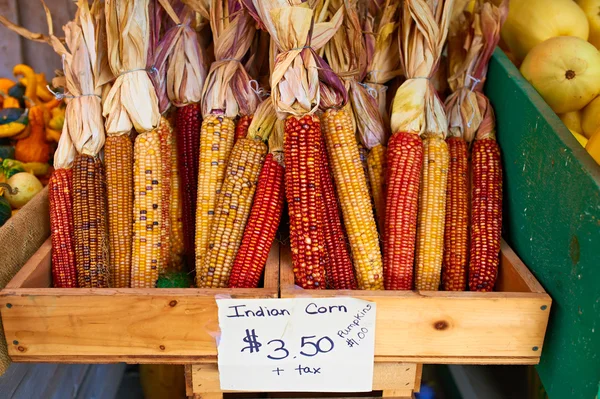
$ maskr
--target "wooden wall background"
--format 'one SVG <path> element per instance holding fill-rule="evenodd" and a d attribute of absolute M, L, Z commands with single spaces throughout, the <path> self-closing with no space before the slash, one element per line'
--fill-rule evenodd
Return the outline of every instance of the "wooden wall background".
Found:
<path fill-rule="evenodd" d="M 22 38 L 0 24 L 0 77 L 12 77 L 12 67 L 19 63 L 25 63 L 29 65 L 37 72 L 44 72 L 49 81 L 54 75 L 54 71 L 61 68 L 61 60 L 48 44 L 32 42 Z M 10 20 L 34 32 L 48 33 L 44 11 L 39 0 L 0 0 L 0 13 Z M 55 34 L 63 37 L 62 26 L 75 16 L 76 5 L 72 0 L 46 0 L 46 3 L 51 10 Z"/>

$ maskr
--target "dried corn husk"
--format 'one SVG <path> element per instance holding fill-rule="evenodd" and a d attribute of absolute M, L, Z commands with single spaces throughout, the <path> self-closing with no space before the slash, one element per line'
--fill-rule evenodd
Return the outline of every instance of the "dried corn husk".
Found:
<path fill-rule="evenodd" d="M 451 12 L 454 0 L 405 0 L 404 4 L 399 37 L 401 65 L 407 79 L 397 91 L 394 100 L 391 121 L 392 132 L 398 131 L 422 134 L 441 135 L 445 137 L 447 130 L 447 122 L 443 106 L 430 80 L 438 65 L 447 35 Z"/>
<path fill-rule="evenodd" d="M 378 104 L 374 96 L 370 93 L 369 88 L 364 85 L 359 83 L 351 84 L 350 95 L 351 101 L 354 112 L 358 136 L 363 146 L 369 150 L 378 145 L 386 145 L 389 134 L 388 128 L 380 112 Z"/>
<path fill-rule="evenodd" d="M 106 129 L 108 135 L 117 135 L 128 134 L 133 127 L 139 132 L 145 132 L 153 129 L 157 126 L 160 116 L 158 106 L 158 102 L 154 88 L 146 70 L 150 30 L 149 21 L 148 0 L 125 1 L 115 0 L 106 0 L 105 6 L 107 41 L 110 67 L 116 78 L 104 101 L 103 108 L 103 114 L 106 118 Z"/>
<path fill-rule="evenodd" d="M 78 0 L 78 12 L 75 20 L 67 23 L 64 28 L 68 50 L 56 36 L 50 34 L 52 44 L 55 51 L 62 57 L 65 81 L 66 104 L 65 119 L 62 136 L 69 135 L 78 153 L 95 156 L 99 154 L 104 144 L 105 136 L 101 103 L 102 85 L 109 77 L 101 70 L 106 53 L 99 44 L 103 43 L 103 34 L 101 29 L 97 29 L 96 21 L 102 20 L 103 7 L 101 2 L 95 1 L 90 9 L 86 0 Z"/>
<path fill-rule="evenodd" d="M 62 134 L 60 137 L 57 148 L 54 155 L 54 159 L 53 163 L 56 170 L 62 168 L 68 169 L 72 167 L 77 152 L 69 134 Z M 66 125 L 67 124 L 63 125 L 63 131 Z"/>
<path fill-rule="evenodd" d="M 341 22 L 342 13 L 336 13 L 330 21 L 313 24 L 317 5 L 323 6 L 317 1 L 303 3 L 299 0 L 274 0 L 269 2 L 260 0 L 243 0 L 250 13 L 270 35 L 277 47 L 277 55 L 271 77 L 272 98 L 278 112 L 299 116 L 316 112 L 322 101 L 324 107 L 334 104 L 346 104 L 347 93 L 341 80 L 333 73 L 328 65 L 315 51 L 320 48 L 334 35 Z"/>
<path fill-rule="evenodd" d="M 214 112 L 223 112 L 225 116 L 233 118 L 239 115 L 249 115 L 253 114 L 260 101 L 259 97 L 254 91 L 250 83 L 252 79 L 245 70 L 242 60 L 252 43 L 255 31 L 253 20 L 237 0 L 212 0 L 210 12 L 210 22 L 214 40 L 215 61 L 211 65 L 202 94 L 202 115 L 206 116 Z"/>
<path fill-rule="evenodd" d="M 264 140 L 269 138 L 275 126 L 275 122 L 277 121 L 277 117 L 271 97 L 269 96 L 259 104 L 250 124 L 248 130 L 247 137 L 253 139 Z"/>
<path fill-rule="evenodd" d="M 486 78 L 488 62 L 499 40 L 501 27 L 506 17 L 508 10 L 507 1 L 494 2 L 482 0 L 477 0 L 474 5 L 473 12 L 466 11 L 454 20 L 450 28 L 448 50 L 450 75 L 448 79 L 450 87 L 454 92 L 446 101 L 446 107 L 449 123 L 449 135 L 462 137 L 469 143 L 473 140 L 483 120 L 487 106 L 487 99 L 483 99 L 481 92 Z"/>

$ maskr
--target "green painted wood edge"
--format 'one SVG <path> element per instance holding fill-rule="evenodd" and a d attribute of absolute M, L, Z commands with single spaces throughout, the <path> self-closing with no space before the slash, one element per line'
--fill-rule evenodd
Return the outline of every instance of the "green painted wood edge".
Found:
<path fill-rule="evenodd" d="M 524 80 L 517 69 L 498 48 L 491 61 L 485 90 L 496 112 L 498 140 L 501 146 L 504 171 L 504 236 L 551 296 L 553 300 L 551 315 L 538 372 L 550 398 L 593 398 L 597 394 L 600 377 L 600 169 L 530 84 Z"/>

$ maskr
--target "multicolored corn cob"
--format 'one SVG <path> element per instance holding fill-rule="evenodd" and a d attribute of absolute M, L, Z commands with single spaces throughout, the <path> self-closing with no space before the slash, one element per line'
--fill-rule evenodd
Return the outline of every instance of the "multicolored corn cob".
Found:
<path fill-rule="evenodd" d="M 179 168 L 177 145 L 177 137 L 173 134 L 171 137 L 171 157 L 169 170 L 171 174 L 170 178 L 171 190 L 170 188 L 171 197 L 169 205 L 170 245 L 170 253 L 169 268 L 175 270 L 181 270 L 183 267 L 184 243 L 183 215 L 182 202 L 182 195 L 181 182 Z"/>
<path fill-rule="evenodd" d="M 240 118 L 236 125 L 235 132 L 234 143 L 241 139 L 246 137 L 248 132 L 248 129 L 252 120 L 252 115 L 245 115 L 241 117 Z"/>
<path fill-rule="evenodd" d="M 72 169 L 60 168 L 55 170 L 50 179 L 48 184 L 50 219 L 52 247 L 52 268 L 53 286 L 59 288 L 72 288 L 77 287 L 77 280 L 75 258 L 74 224 L 73 217 L 73 174 Z"/>
<path fill-rule="evenodd" d="M 351 117 L 344 110 L 328 109 L 322 116 L 325 139 L 335 180 L 337 193 L 341 204 L 344 221 L 356 270 L 359 289 L 376 290 L 383 289 L 383 268 L 377 226 L 375 221 L 365 174 L 362 168 Z"/>
<path fill-rule="evenodd" d="M 241 243 L 243 234 L 250 211 L 263 159 L 266 153 L 266 145 L 262 141 L 249 138 L 241 138 L 235 145 L 231 153 L 228 163 L 224 181 L 218 195 L 214 218 L 211 222 L 208 248 L 202 260 L 202 268 L 197 274 L 197 287 L 202 288 L 222 288 L 227 286 L 237 251 Z"/>
<path fill-rule="evenodd" d="M 367 155 L 367 163 L 371 194 L 372 194 L 380 235 L 383 235 L 384 231 L 385 211 L 385 195 L 386 187 L 385 180 L 387 163 L 386 148 L 381 144 L 372 148 Z"/>
<path fill-rule="evenodd" d="M 388 158 L 387 171 L 386 218 L 384 240 L 384 281 L 386 290 L 412 290 L 417 222 L 420 181 L 423 162 L 423 142 L 417 134 L 403 132 L 399 132 L 392 135 L 388 143 L 387 154 Z"/>
<path fill-rule="evenodd" d="M 162 192 L 163 186 L 162 182 L 160 140 L 158 129 L 148 132 L 139 134 L 136 138 L 134 148 L 134 188 L 133 223 L 134 232 L 131 277 L 131 288 L 154 288 L 159 276 L 161 253 L 161 242 Z"/>
<path fill-rule="evenodd" d="M 417 242 L 415 276 L 415 289 L 420 290 L 438 290 L 440 285 L 444 240 L 444 231 L 446 200 L 447 178 L 449 163 L 449 156 L 447 144 L 442 135 L 427 135 L 423 141 L 424 157 L 424 163 L 422 171 L 422 184 L 419 197 L 419 211 L 417 227 Z"/>
<path fill-rule="evenodd" d="M 110 286 L 110 274 L 108 266 L 109 255 L 108 250 L 107 223 L 107 208 L 105 192 L 105 183 L 104 168 L 101 160 L 97 157 L 85 154 L 78 154 L 75 158 L 73 169 L 73 212 L 75 239 L 75 257 L 77 269 L 78 286 L 82 288 L 105 288 Z"/>
<path fill-rule="evenodd" d="M 468 153 L 466 141 L 461 137 L 449 137 L 447 141 L 450 158 L 448 176 L 445 219 L 444 244 L 442 276 L 443 291 L 464 291 L 466 287 L 468 244 L 469 203 L 468 196 Z"/>
<path fill-rule="evenodd" d="M 171 201 L 172 197 L 171 190 L 172 185 L 171 180 L 172 170 L 171 172 L 173 130 L 172 126 L 168 119 L 163 116 L 161 116 L 157 130 L 159 138 L 161 166 L 160 164 L 161 179 L 160 183 L 162 187 L 161 194 L 161 245 L 160 249 L 161 253 L 159 263 L 159 272 L 163 273 L 171 270 L 171 221 L 170 217 L 171 211 Z"/>
<path fill-rule="evenodd" d="M 280 222 L 284 200 L 284 174 L 282 146 L 280 145 L 278 151 L 274 151 L 271 139 L 269 143 L 270 152 L 266 157 L 258 179 L 258 184 L 250 215 L 244 231 L 242 241 L 233 265 L 229 281 L 229 288 L 257 288 L 261 277 L 264 270 L 270 249 Z"/>
<path fill-rule="evenodd" d="M 198 177 L 198 186 L 196 218 L 195 252 L 197 280 L 198 286 L 202 286 L 206 283 L 199 279 L 203 272 L 203 258 L 208 248 L 212 222 L 214 218 L 218 195 L 221 191 L 225 175 L 227 163 L 233 144 L 235 125 L 231 118 L 220 115 L 211 115 L 202 121 L 200 152 L 200 169 Z"/>
<path fill-rule="evenodd" d="M 133 225 L 131 216 L 133 212 L 133 143 L 129 134 L 115 136 L 107 136 L 104 149 L 105 155 L 108 209 L 108 227 L 110 262 L 114 288 L 130 288 L 132 245 Z"/>
<path fill-rule="evenodd" d="M 499 145 L 493 137 L 487 138 L 479 138 L 474 141 L 472 152 L 471 229 L 469 252 L 470 256 L 469 262 L 469 290 L 474 291 L 493 291 L 498 272 L 502 219 L 502 170 Z"/>
<path fill-rule="evenodd" d="M 194 103 L 177 108 L 176 115 L 176 128 L 178 156 L 178 161 L 181 184 L 182 221 L 186 262 L 189 268 L 193 264 L 194 254 L 196 211 L 200 146 L 201 112 L 199 103 Z"/>
<path fill-rule="evenodd" d="M 357 288 L 357 283 L 343 227 L 337 198 L 332 178 L 333 178 L 328 159 L 326 148 L 323 135 L 321 139 L 319 159 L 320 163 L 320 181 L 322 194 L 323 224 L 323 228 L 327 260 L 325 267 L 327 284 L 328 288 L 337 289 L 348 289 L 353 290 Z"/>
<path fill-rule="evenodd" d="M 320 163 L 315 162 L 319 155 L 319 144 L 321 133 L 319 118 L 309 114 L 302 117 L 289 116 L 286 120 L 285 125 L 284 151 L 286 164 L 285 183 L 285 190 L 289 209 L 290 227 L 290 240 L 291 244 L 293 268 L 296 284 L 307 289 L 325 289 L 325 251 L 324 234 L 322 226 L 320 175 Z"/>

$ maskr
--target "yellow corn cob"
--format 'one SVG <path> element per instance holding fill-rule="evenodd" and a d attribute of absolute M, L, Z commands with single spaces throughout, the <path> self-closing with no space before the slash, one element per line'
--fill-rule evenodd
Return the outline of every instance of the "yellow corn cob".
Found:
<path fill-rule="evenodd" d="M 369 152 L 367 158 L 368 171 L 371 191 L 373 198 L 380 233 L 382 236 L 384 231 L 385 209 L 385 184 L 386 162 L 386 148 L 380 144 L 372 148 Z"/>
<path fill-rule="evenodd" d="M 114 287 L 119 288 L 130 288 L 132 245 L 132 221 L 131 217 L 133 210 L 133 144 L 129 134 L 116 136 L 107 136 L 105 144 L 105 156 L 108 206 L 109 254 Z"/>
<path fill-rule="evenodd" d="M 195 245 L 196 269 L 199 276 L 202 271 L 202 260 L 207 249 L 210 232 L 210 226 L 214 216 L 218 193 L 220 192 L 224 177 L 228 158 L 232 148 L 234 140 L 235 124 L 231 119 L 221 115 L 210 115 L 202 121 L 201 130 L 199 171 L 198 180 Z"/>
<path fill-rule="evenodd" d="M 365 174 L 363 170 L 355 137 L 352 120 L 344 110 L 329 109 L 323 115 L 323 129 L 336 185 L 336 189 L 342 207 L 343 217 L 355 265 L 356 273 L 360 289 L 378 290 L 383 288 L 383 268 L 376 223 L 374 218 Z"/>
<path fill-rule="evenodd" d="M 177 270 L 181 269 L 183 265 L 184 242 L 183 227 L 183 218 L 182 201 L 180 189 L 181 180 L 179 174 L 176 135 L 171 135 L 171 161 L 169 170 L 171 174 L 171 183 L 170 218 L 170 236 L 171 240 L 170 251 L 170 268 Z"/>
<path fill-rule="evenodd" d="M 443 254 L 447 177 L 449 165 L 449 153 L 446 141 L 439 135 L 425 137 L 424 144 L 424 162 L 422 172 L 422 184 L 420 192 L 417 231 L 417 239 L 415 279 L 415 286 L 417 290 L 438 290 L 440 283 Z"/>
<path fill-rule="evenodd" d="M 170 270 L 171 240 L 170 206 L 171 198 L 171 167 L 173 131 L 171 123 L 162 115 L 157 129 L 159 137 L 161 165 L 160 164 L 161 180 L 161 184 L 162 188 L 161 193 L 161 253 L 159 263 L 159 272 L 163 273 Z"/>
<path fill-rule="evenodd" d="M 208 248 L 202 262 L 202 270 L 197 276 L 197 287 L 202 288 L 220 288 L 227 287 L 232 266 L 236 256 L 250 211 L 263 159 L 266 153 L 266 145 L 261 141 L 248 138 L 241 138 L 235 145 L 228 163 L 225 179 L 219 194 L 214 219 L 211 225 Z"/>
<path fill-rule="evenodd" d="M 136 138 L 134 148 L 134 190 L 133 225 L 134 229 L 132 262 L 131 283 L 132 288 L 150 288 L 154 287 L 159 275 L 159 264 L 161 253 L 161 210 L 162 206 L 161 197 L 162 186 L 161 181 L 161 168 L 160 141 L 158 128 L 150 132 L 142 133 Z"/>

